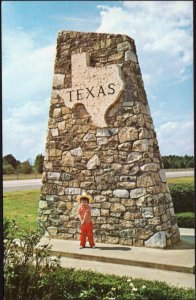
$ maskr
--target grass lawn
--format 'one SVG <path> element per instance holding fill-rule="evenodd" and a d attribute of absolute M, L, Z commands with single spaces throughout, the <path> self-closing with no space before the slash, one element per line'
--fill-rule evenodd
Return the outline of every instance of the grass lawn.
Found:
<path fill-rule="evenodd" d="M 194 178 L 193 176 L 191 177 L 181 177 L 171 178 L 167 178 L 166 180 L 168 184 L 179 184 L 190 183 L 194 183 Z"/>
<path fill-rule="evenodd" d="M 40 190 L 31 190 L 27 191 L 22 191 L 4 192 L 3 197 L 3 211 L 4 217 L 6 217 L 9 219 L 15 219 L 18 226 L 19 226 L 19 230 L 22 229 L 27 229 L 36 230 L 37 226 L 38 206 L 39 198 L 40 194 Z"/>
<path fill-rule="evenodd" d="M 18 174 L 18 178 L 17 179 L 17 174 L 3 175 L 3 180 L 15 180 L 19 179 L 17 180 L 33 179 L 38 179 L 42 178 L 42 174 L 37 173 L 33 173 L 31 174 Z"/>
<path fill-rule="evenodd" d="M 179 168 L 175 169 L 174 167 L 174 169 L 170 168 L 171 169 L 163 169 L 167 172 L 172 172 L 173 171 L 177 172 L 180 171 L 178 172 L 185 171 L 194 171 L 194 168 Z"/>

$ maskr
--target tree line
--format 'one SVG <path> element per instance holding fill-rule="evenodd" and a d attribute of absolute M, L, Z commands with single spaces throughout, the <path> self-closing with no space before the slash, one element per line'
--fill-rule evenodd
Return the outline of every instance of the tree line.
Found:
<path fill-rule="evenodd" d="M 34 172 L 38 173 L 42 173 L 43 171 L 43 167 L 44 157 L 42 154 L 38 154 L 35 159 L 33 164 L 28 160 L 21 162 L 15 158 L 12 154 L 9 154 L 3 157 L 3 174 L 29 174 Z"/>
<path fill-rule="evenodd" d="M 15 158 L 12 154 L 9 154 L 3 157 L 3 174 L 18 174 L 16 173 L 29 174 L 34 172 L 41 173 L 43 172 L 44 155 L 40 154 L 37 155 L 33 164 L 31 164 L 29 160 L 28 160 L 21 162 Z M 187 155 L 183 156 L 169 155 L 167 156 L 162 156 L 162 158 L 163 164 L 165 169 L 169 169 L 188 168 L 193 168 L 194 166 L 194 156 L 189 156 Z"/>
<path fill-rule="evenodd" d="M 173 155 L 169 155 L 167 156 L 162 156 L 162 158 L 163 164 L 165 169 L 170 169 L 187 168 L 194 168 L 194 156 L 190 156 L 186 155 L 182 156 Z"/>

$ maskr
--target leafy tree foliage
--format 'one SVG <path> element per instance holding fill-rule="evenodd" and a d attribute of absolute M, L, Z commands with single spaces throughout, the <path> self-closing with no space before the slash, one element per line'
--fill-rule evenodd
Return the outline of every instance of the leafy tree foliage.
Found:
<path fill-rule="evenodd" d="M 7 162 L 8 161 L 3 161 L 3 174 L 12 174 L 16 171 L 15 170 L 12 165 Z"/>
<path fill-rule="evenodd" d="M 44 156 L 42 154 L 38 154 L 36 157 L 34 164 L 35 171 L 39 172 L 37 173 L 42 173 L 43 171 Z"/>
<path fill-rule="evenodd" d="M 180 168 L 193 168 L 194 166 L 194 156 L 187 156 L 189 155 L 182 156 L 170 155 L 168 156 L 162 156 L 162 158 L 163 164 L 165 169 L 169 169 L 171 168 L 175 169 Z"/>
<path fill-rule="evenodd" d="M 9 154 L 3 157 L 3 162 L 7 163 L 6 162 L 10 165 L 11 165 L 15 170 L 17 167 L 20 163 L 20 161 L 16 160 L 16 158 L 11 154 Z"/>
<path fill-rule="evenodd" d="M 29 161 L 28 160 L 23 162 L 22 162 L 20 166 L 20 169 L 21 173 L 25 174 L 29 174 L 32 173 L 32 167 Z"/>

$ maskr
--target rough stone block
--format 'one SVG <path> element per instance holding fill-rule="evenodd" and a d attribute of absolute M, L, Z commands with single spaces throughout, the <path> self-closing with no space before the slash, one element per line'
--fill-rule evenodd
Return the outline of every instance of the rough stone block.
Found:
<path fill-rule="evenodd" d="M 102 203 L 101 204 L 101 208 L 104 209 L 109 209 L 112 203 L 108 202 L 104 202 Z"/>
<path fill-rule="evenodd" d="M 131 44 L 127 41 L 123 41 L 125 42 L 119 43 L 117 45 L 117 50 L 120 52 L 127 50 L 130 50 L 131 48 Z"/>
<path fill-rule="evenodd" d="M 163 214 L 164 213 L 164 209 L 162 205 L 158 206 L 153 208 L 155 216 L 159 216 Z"/>
<path fill-rule="evenodd" d="M 133 145 L 132 149 L 133 151 L 144 152 L 148 152 L 149 147 L 149 143 L 147 139 L 142 139 L 144 140 L 139 140 L 134 142 Z"/>
<path fill-rule="evenodd" d="M 96 169 L 100 164 L 100 160 L 98 156 L 99 155 L 95 155 L 88 161 L 87 165 L 87 169 L 92 170 L 92 169 Z"/>
<path fill-rule="evenodd" d="M 172 207 L 169 209 L 171 216 L 175 216 L 174 208 Z"/>
<path fill-rule="evenodd" d="M 127 211 L 126 213 L 125 211 L 123 218 L 126 220 L 134 220 L 134 216 L 133 213 L 131 213 Z"/>
<path fill-rule="evenodd" d="M 119 242 L 119 238 L 117 237 L 103 236 L 102 237 L 102 242 L 110 244 L 118 244 Z"/>
<path fill-rule="evenodd" d="M 59 172 L 46 172 L 47 176 L 47 179 L 59 180 L 61 175 L 61 173 Z"/>
<path fill-rule="evenodd" d="M 123 143 L 129 141 L 133 141 L 138 139 L 138 132 L 136 128 L 132 127 L 125 127 L 120 130 L 118 134 L 120 143 Z"/>
<path fill-rule="evenodd" d="M 138 161 L 142 158 L 142 154 L 137 152 L 133 152 L 129 154 L 127 158 L 127 163 L 132 163 Z"/>
<path fill-rule="evenodd" d="M 71 154 L 70 152 L 66 151 L 64 153 L 63 151 L 62 160 L 62 166 L 73 166 L 74 164 L 74 159 Z"/>
<path fill-rule="evenodd" d="M 65 130 L 66 126 L 66 125 L 65 121 L 60 122 L 58 123 L 58 127 L 59 131 L 61 131 Z"/>
<path fill-rule="evenodd" d="M 58 235 L 57 234 L 57 227 L 51 226 L 47 228 L 47 230 L 49 234 L 49 235 L 54 236 Z"/>
<path fill-rule="evenodd" d="M 61 74 L 54 74 L 53 81 L 53 88 L 64 88 L 64 81 L 65 75 Z"/>
<path fill-rule="evenodd" d="M 59 133 L 58 128 L 52 128 L 51 131 L 52 136 L 54 137 L 58 136 Z"/>
<path fill-rule="evenodd" d="M 125 238 L 134 238 L 135 236 L 135 228 L 131 228 L 133 229 L 127 229 L 120 231 L 120 237 Z"/>
<path fill-rule="evenodd" d="M 39 207 L 40 209 L 44 209 L 48 207 L 48 205 L 47 201 L 44 201 L 40 200 L 39 203 Z"/>
<path fill-rule="evenodd" d="M 84 136 L 83 141 L 87 142 L 86 141 L 88 142 L 89 141 L 96 141 L 96 138 L 94 133 L 88 133 Z"/>
<path fill-rule="evenodd" d="M 91 211 L 92 216 L 100 216 L 100 209 L 92 208 Z"/>
<path fill-rule="evenodd" d="M 117 184 L 117 188 L 122 189 L 132 189 L 136 187 L 136 182 L 118 182 Z"/>
<path fill-rule="evenodd" d="M 55 118 L 60 116 L 61 114 L 61 108 L 55 108 L 53 112 L 53 117 Z"/>
<path fill-rule="evenodd" d="M 129 197 L 129 193 L 128 190 L 122 189 L 117 189 L 113 191 L 114 196 L 121 198 L 128 198 Z"/>
<path fill-rule="evenodd" d="M 152 163 L 149 163 L 145 164 L 140 167 L 143 172 L 146 172 L 151 171 L 155 172 L 160 168 L 158 164 Z"/>
<path fill-rule="evenodd" d="M 49 201 L 55 201 L 59 198 L 55 195 L 46 195 L 46 200 Z"/>
<path fill-rule="evenodd" d="M 96 136 L 99 137 L 109 137 L 113 135 L 115 131 L 114 130 L 118 131 L 117 130 L 115 127 L 113 130 L 109 128 L 99 128 L 101 129 L 97 129 L 97 131 Z"/>
<path fill-rule="evenodd" d="M 71 155 L 80 156 L 82 156 L 83 152 L 81 147 L 80 147 L 70 150 Z"/>
<path fill-rule="evenodd" d="M 110 208 L 110 211 L 113 212 L 121 212 L 125 211 L 125 206 L 119 203 L 113 203 Z"/>
<path fill-rule="evenodd" d="M 146 194 L 146 189 L 144 188 L 136 188 L 138 189 L 134 189 L 130 191 L 130 198 L 134 198 L 132 199 L 138 198 Z"/>
<path fill-rule="evenodd" d="M 81 189 L 79 188 L 65 188 L 65 194 L 72 195 L 79 195 L 81 193 Z"/>
<path fill-rule="evenodd" d="M 107 209 L 101 209 L 101 216 L 109 216 L 109 212 L 111 212 Z"/>
<path fill-rule="evenodd" d="M 114 54 L 110 56 L 109 55 L 108 61 L 110 62 L 111 61 L 115 61 L 120 59 L 123 58 L 124 54 L 122 53 L 118 53 Z"/>
<path fill-rule="evenodd" d="M 125 61 L 132 61 L 136 63 L 138 62 L 137 59 L 136 55 L 131 51 L 129 50 L 125 52 Z"/>
<path fill-rule="evenodd" d="M 163 169 L 159 171 L 159 174 L 162 182 L 166 182 L 166 178 L 165 171 Z"/>
<path fill-rule="evenodd" d="M 128 208 L 132 207 L 135 207 L 136 203 L 136 200 L 135 200 L 128 198 L 126 199 L 121 199 L 121 204 L 122 204 L 126 207 L 130 207 Z"/>
<path fill-rule="evenodd" d="M 102 229 L 109 230 L 113 230 L 113 226 L 109 224 L 102 224 L 101 227 Z"/>
<path fill-rule="evenodd" d="M 72 175 L 68 173 L 62 173 L 61 176 L 61 180 L 64 181 L 70 181 L 72 179 Z"/>
<path fill-rule="evenodd" d="M 100 145 L 107 144 L 109 141 L 107 137 L 100 137 L 102 138 L 97 138 L 97 144 Z"/>
<path fill-rule="evenodd" d="M 141 208 L 142 216 L 145 218 L 150 218 L 154 217 L 153 210 L 153 208 L 152 207 L 148 207 L 146 208 Z"/>
<path fill-rule="evenodd" d="M 137 187 L 147 187 L 152 186 L 157 184 L 157 182 L 153 175 L 150 172 L 149 176 L 148 173 L 146 174 L 144 174 L 138 177 L 137 178 Z"/>
<path fill-rule="evenodd" d="M 47 221 L 49 216 L 44 214 L 44 212 L 43 210 L 43 214 L 39 216 L 40 223 L 41 222 L 46 222 Z"/>
<path fill-rule="evenodd" d="M 107 223 L 106 218 L 107 217 L 100 217 L 98 216 L 94 222 L 96 225 L 97 223 L 100 224 Z M 100 214 L 100 211 L 99 212 Z"/>
<path fill-rule="evenodd" d="M 99 202 L 105 202 L 107 200 L 105 196 L 100 195 L 96 195 L 94 198 L 94 200 L 96 203 Z M 108 202 L 108 204 L 109 204 L 109 203 Z"/>
<path fill-rule="evenodd" d="M 128 182 L 136 182 L 136 178 L 138 177 L 134 176 L 120 176 L 120 181 L 121 181 L 125 182 L 123 181 Z"/>
<path fill-rule="evenodd" d="M 166 246 L 166 235 L 165 231 L 161 231 L 156 233 L 147 240 L 145 242 L 145 246 L 149 247 L 158 248 L 165 248 Z"/>

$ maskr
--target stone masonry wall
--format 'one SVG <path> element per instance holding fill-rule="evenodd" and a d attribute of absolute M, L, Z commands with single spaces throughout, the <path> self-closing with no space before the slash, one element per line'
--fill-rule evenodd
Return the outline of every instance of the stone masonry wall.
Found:
<path fill-rule="evenodd" d="M 91 205 L 93 218 L 95 241 L 106 243 L 121 244 L 138 246 L 163 247 L 171 245 L 179 241 L 179 230 L 177 225 L 171 196 L 167 185 L 159 150 L 158 144 L 147 100 L 135 47 L 134 40 L 125 35 L 101 34 L 63 31 L 58 34 L 53 86 L 49 116 L 45 156 L 43 180 L 39 205 L 39 223 L 50 236 L 66 239 L 79 239 L 80 222 L 76 215 L 77 202 L 75 197 L 85 191 L 93 196 L 94 201 Z M 65 105 L 64 100 L 56 92 L 61 89 L 72 88 L 72 74 L 71 55 L 85 52 L 89 53 L 89 65 L 97 69 L 114 64 L 120 66 L 122 79 L 124 83 L 123 91 L 118 100 L 107 110 L 105 118 L 108 127 L 100 128 L 94 124 L 90 115 L 80 100 L 72 109 Z"/>

